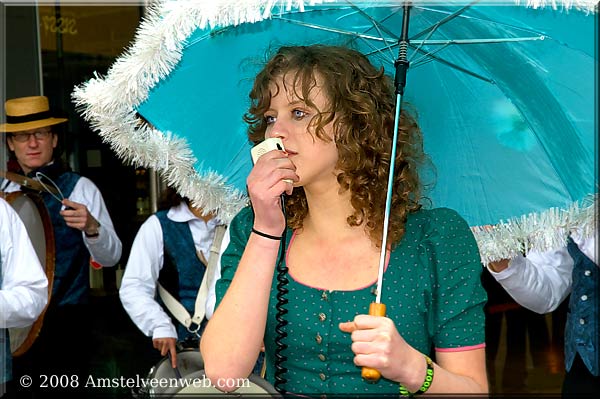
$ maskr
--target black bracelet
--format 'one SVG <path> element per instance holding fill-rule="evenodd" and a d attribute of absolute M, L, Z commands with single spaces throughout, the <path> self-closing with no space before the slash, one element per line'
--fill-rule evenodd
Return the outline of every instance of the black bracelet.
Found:
<path fill-rule="evenodd" d="M 85 237 L 90 238 L 95 238 L 99 236 L 99 232 L 101 225 L 98 221 L 98 225 L 95 233 L 89 234 L 84 230 L 84 233 Z"/>
<path fill-rule="evenodd" d="M 283 236 L 275 236 L 264 233 L 252 228 L 252 232 L 258 235 L 272 240 L 281 241 L 282 237 Z"/>

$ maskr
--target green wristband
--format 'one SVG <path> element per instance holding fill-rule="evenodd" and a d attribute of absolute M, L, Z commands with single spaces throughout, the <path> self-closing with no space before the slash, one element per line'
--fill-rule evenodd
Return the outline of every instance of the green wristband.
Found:
<path fill-rule="evenodd" d="M 429 388 L 433 380 L 434 373 L 434 369 L 432 360 L 426 355 L 424 355 L 426 362 L 427 366 L 426 375 L 424 381 L 422 385 L 416 392 L 412 393 L 408 391 L 408 389 L 401 384 L 399 384 L 399 391 L 401 397 L 412 397 L 415 395 L 419 395 L 425 393 Z"/>

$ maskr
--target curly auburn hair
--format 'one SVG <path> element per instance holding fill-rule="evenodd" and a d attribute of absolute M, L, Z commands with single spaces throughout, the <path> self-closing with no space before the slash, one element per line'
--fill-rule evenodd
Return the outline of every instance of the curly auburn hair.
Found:
<path fill-rule="evenodd" d="M 388 180 L 395 115 L 395 96 L 392 82 L 382 69 L 375 68 L 363 54 L 350 48 L 333 46 L 315 45 L 281 47 L 256 76 L 250 95 L 251 105 L 243 119 L 249 124 L 248 133 L 249 139 L 255 144 L 264 140 L 267 126 L 264 114 L 270 105 L 273 84 L 279 92 L 279 82 L 292 82 L 293 88 L 284 87 L 318 112 L 311 123 L 317 138 L 328 141 L 323 127 L 333 122 L 334 138 L 338 152 L 337 169 L 341 171 L 336 178 L 342 191 L 350 190 L 353 212 L 346 220 L 350 226 L 363 225 L 375 246 L 381 247 Z M 422 188 L 417 168 L 426 158 L 423 149 L 421 132 L 414 117 L 402 109 L 398 135 L 396 165 L 388 233 L 388 241 L 395 246 L 403 236 L 408 213 L 420 209 L 421 192 Z M 293 229 L 300 229 L 309 210 L 303 187 L 296 187 L 286 202 L 286 211 L 288 215 L 288 226 Z M 319 84 L 323 88 L 329 101 L 327 110 L 319 110 L 311 100 L 310 91 Z"/>

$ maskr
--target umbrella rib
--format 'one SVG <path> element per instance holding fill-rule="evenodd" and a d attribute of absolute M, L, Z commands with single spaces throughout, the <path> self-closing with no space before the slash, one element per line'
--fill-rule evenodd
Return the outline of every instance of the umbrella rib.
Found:
<path fill-rule="evenodd" d="M 430 52 L 425 52 L 425 56 L 432 58 L 434 60 L 454 69 L 486 82 L 494 84 L 496 83 L 491 79 L 476 73 L 453 63 L 444 59 L 434 55 Z M 415 49 L 420 52 L 424 52 L 424 50 L 420 49 Z M 410 42 L 409 45 L 410 47 Z"/>
<path fill-rule="evenodd" d="M 470 15 L 460 15 L 461 18 L 470 19 L 475 20 L 494 25 L 500 26 L 534 34 L 542 36 L 543 35 L 541 32 L 521 26 L 516 25 L 487 19 L 476 16 Z M 433 12 L 438 13 L 448 14 L 449 12 L 433 8 L 425 7 L 418 7 L 425 11 Z M 418 36 L 418 34 L 414 36 Z"/>
<path fill-rule="evenodd" d="M 441 51 L 447 47 L 451 45 L 485 44 L 498 43 L 513 42 L 532 41 L 545 40 L 546 36 L 541 36 L 537 37 L 508 38 L 498 39 L 484 39 L 462 40 L 450 40 L 428 41 L 427 44 L 430 45 L 441 45 L 442 47 L 432 51 L 430 51 L 422 55 L 422 57 L 412 62 L 418 65 L 425 63 L 423 60 Z"/>
<path fill-rule="evenodd" d="M 351 7 L 357 11 L 361 15 L 369 21 L 370 21 L 373 27 L 378 31 L 380 36 L 386 44 L 386 47 L 390 52 L 392 59 L 395 59 L 395 55 L 392 51 L 392 47 L 388 43 L 382 32 L 382 31 L 394 38 L 394 43 L 398 43 L 399 37 L 389 29 L 363 10 L 352 3 L 352 2 L 348 1 Z M 386 19 L 392 16 L 391 12 L 386 18 Z"/>
<path fill-rule="evenodd" d="M 415 66 L 424 64 L 425 62 L 419 60 L 422 60 L 428 57 L 432 59 L 429 62 L 434 60 L 459 71 L 467 74 L 483 81 L 490 83 L 495 83 L 492 79 L 486 77 L 469 70 L 444 59 L 434 55 L 434 52 L 430 52 L 417 47 L 409 43 L 409 46 L 413 48 L 416 51 L 423 53 L 423 57 L 411 64 Z M 368 57 L 372 55 L 379 50 L 375 49 L 373 52 L 365 53 Z M 436 52 L 440 51 L 445 47 L 443 47 L 435 51 Z M 393 47 L 397 47 L 397 44 L 392 46 Z"/>
<path fill-rule="evenodd" d="M 480 1 L 481 0 L 474 0 L 474 1 L 458 10 L 440 20 L 433 25 L 427 28 L 416 34 L 412 37 L 410 41 L 412 42 L 414 38 L 417 38 L 427 33 L 428 33 L 428 37 L 436 30 L 442 25 L 452 20 L 457 17 L 461 16 L 465 11 Z"/>
<path fill-rule="evenodd" d="M 386 42 L 391 40 L 385 38 L 367 34 L 330 27 L 316 24 L 312 24 L 287 18 L 277 17 L 276 19 L 286 22 L 306 27 L 325 31 L 335 33 L 337 33 L 353 37 L 376 41 L 382 41 Z M 392 48 L 396 44 L 390 45 Z"/>

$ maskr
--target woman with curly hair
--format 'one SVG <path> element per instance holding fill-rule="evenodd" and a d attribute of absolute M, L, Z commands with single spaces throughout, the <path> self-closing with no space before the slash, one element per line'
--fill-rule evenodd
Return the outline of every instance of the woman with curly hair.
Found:
<path fill-rule="evenodd" d="M 257 76 L 250 94 L 251 106 L 244 119 L 249 123 L 249 138 L 256 144 L 268 138 L 280 138 L 286 150 L 271 150 L 258 159 L 247 180 L 251 206 L 244 209 L 231 221 L 228 246 L 221 259 L 221 277 L 216 286 L 217 306 L 200 342 L 207 376 L 220 390 L 231 391 L 237 387 L 223 382 L 249 376 L 264 341 L 267 379 L 286 394 L 352 394 L 473 393 L 485 393 L 488 389 L 485 364 L 484 310 L 486 295 L 480 283 L 481 265 L 477 247 L 467 223 L 454 211 L 444 208 L 428 210 L 422 208 L 422 186 L 418 171 L 425 161 L 421 132 L 414 118 L 403 110 L 400 120 L 381 302 L 387 305 L 386 317 L 366 315 L 369 304 L 375 299 L 383 232 L 387 185 L 394 127 L 395 104 L 392 81 L 359 52 L 343 47 L 319 46 L 281 47 Z M 288 271 L 284 300 L 277 302 L 282 291 L 276 265 L 283 261 Z M 374 383 L 361 378 L 361 366 L 377 369 L 382 377 Z M 279 257 L 280 243 L 287 250 Z"/>

